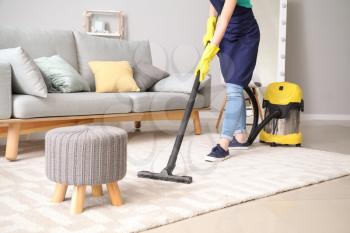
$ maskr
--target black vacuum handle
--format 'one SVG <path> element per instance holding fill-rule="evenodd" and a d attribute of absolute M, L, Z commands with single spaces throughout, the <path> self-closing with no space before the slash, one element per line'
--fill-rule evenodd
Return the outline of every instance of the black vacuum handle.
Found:
<path fill-rule="evenodd" d="M 175 168 L 178 155 L 184 136 L 187 126 L 191 116 L 197 94 L 200 84 L 200 71 L 198 71 L 196 75 L 196 76 L 190 96 L 189 100 L 186 107 L 183 117 L 176 139 L 172 152 L 167 165 L 165 169 L 168 173 L 168 174 L 172 174 L 172 173 Z"/>

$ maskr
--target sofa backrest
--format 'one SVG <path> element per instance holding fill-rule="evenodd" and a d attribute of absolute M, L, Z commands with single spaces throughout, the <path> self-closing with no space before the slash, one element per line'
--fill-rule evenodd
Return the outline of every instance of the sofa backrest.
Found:
<path fill-rule="evenodd" d="M 150 45 L 148 41 L 129 41 L 107 38 L 97 37 L 88 35 L 85 33 L 78 32 L 74 32 L 76 42 L 78 58 L 79 70 L 80 74 L 89 81 L 91 90 L 95 90 L 95 82 L 94 77 L 90 68 L 87 62 L 94 61 L 128 61 L 132 65 L 141 63 L 152 64 L 152 61 Z"/>
<path fill-rule="evenodd" d="M 90 36 L 85 33 L 59 30 L 35 30 L 19 29 L 0 27 L 0 49 L 5 49 L 10 48 L 21 47 L 34 59 L 39 57 L 48 56 L 59 55 L 69 63 L 89 82 L 91 90 L 95 91 L 95 82 L 94 77 L 88 64 L 89 61 L 129 61 L 132 65 L 140 63 L 152 64 L 150 45 L 148 41 L 141 41 L 137 42 Z"/>
<path fill-rule="evenodd" d="M 58 31 L 52 30 L 48 31 L 44 30 L 34 30 L 20 29 L 6 28 L 0 27 L 0 49 L 13 48 L 17 47 L 21 47 L 34 59 L 39 57 L 48 56 L 52 56 L 58 54 L 63 58 L 75 68 L 78 69 L 78 64 L 76 50 L 76 46 L 74 36 L 72 31 Z"/>

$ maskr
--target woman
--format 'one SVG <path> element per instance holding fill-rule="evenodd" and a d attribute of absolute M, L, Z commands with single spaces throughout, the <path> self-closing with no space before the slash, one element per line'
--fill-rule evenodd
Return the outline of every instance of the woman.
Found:
<path fill-rule="evenodd" d="M 246 86 L 250 83 L 256 63 L 260 38 L 260 31 L 252 10 L 251 0 L 210 0 L 210 16 L 208 20 L 207 32 L 202 41 L 206 47 L 201 59 L 197 67 L 196 72 L 200 71 L 200 79 L 203 80 L 209 71 L 210 63 L 217 53 L 220 61 L 221 71 L 226 83 L 227 100 L 226 109 L 224 115 L 223 127 L 220 139 L 218 143 L 207 156 L 205 160 L 211 162 L 224 160 L 228 158 L 230 149 L 248 149 L 245 144 L 247 140 L 246 125 L 246 109 L 243 91 Z"/>

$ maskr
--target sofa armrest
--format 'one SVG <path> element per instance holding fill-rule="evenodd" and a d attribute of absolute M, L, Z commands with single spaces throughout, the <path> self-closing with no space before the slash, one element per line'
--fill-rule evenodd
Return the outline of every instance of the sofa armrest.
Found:
<path fill-rule="evenodd" d="M 10 64 L 8 64 L 0 63 L 0 120 L 7 119 L 11 118 L 12 112 L 12 96 L 11 77 L 11 68 Z"/>

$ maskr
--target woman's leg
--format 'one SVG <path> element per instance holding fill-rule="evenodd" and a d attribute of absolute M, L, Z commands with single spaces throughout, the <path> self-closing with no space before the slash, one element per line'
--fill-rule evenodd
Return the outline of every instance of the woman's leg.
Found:
<path fill-rule="evenodd" d="M 245 109 L 244 105 L 243 87 L 238 85 L 227 83 L 226 86 L 227 98 L 226 109 L 225 109 L 223 125 L 222 129 L 221 138 L 219 142 L 220 145 L 223 149 L 228 150 L 229 143 L 233 138 L 234 133 L 242 127 L 243 121 L 241 120 L 244 113 L 242 111 L 243 107 Z"/>
<path fill-rule="evenodd" d="M 246 124 L 246 105 L 244 95 L 243 98 L 243 102 L 242 106 L 241 113 L 238 124 L 237 129 L 234 133 L 235 139 L 240 143 L 244 143 L 247 141 Z"/>

